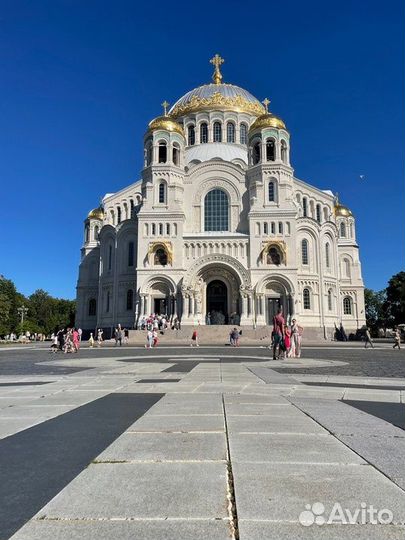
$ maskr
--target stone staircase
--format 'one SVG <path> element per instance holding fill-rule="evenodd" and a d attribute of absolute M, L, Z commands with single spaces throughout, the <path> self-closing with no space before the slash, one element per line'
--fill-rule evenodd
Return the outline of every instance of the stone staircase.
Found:
<path fill-rule="evenodd" d="M 229 344 L 229 333 L 236 325 L 203 325 L 199 326 L 185 326 L 179 330 L 175 330 L 167 329 L 162 335 L 159 331 L 159 345 L 190 345 L 192 333 L 196 329 L 198 333 L 199 345 L 224 345 Z M 243 330 L 240 340 L 240 345 L 268 345 L 271 341 L 272 326 L 261 326 L 255 328 L 252 326 L 235 327 L 239 330 Z M 310 328 L 305 330 L 304 335 L 304 340 L 314 342 L 325 342 L 322 328 Z M 146 342 L 146 331 L 142 330 L 131 330 L 129 334 L 129 344 L 136 345 L 144 345 Z"/>

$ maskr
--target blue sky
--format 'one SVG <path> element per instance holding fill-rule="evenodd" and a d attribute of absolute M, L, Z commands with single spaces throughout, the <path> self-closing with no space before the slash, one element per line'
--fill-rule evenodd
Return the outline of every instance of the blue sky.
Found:
<path fill-rule="evenodd" d="M 173 102 L 192 88 L 210 81 L 212 71 L 208 60 L 218 51 L 225 58 L 224 81 L 240 85 L 260 99 L 270 97 L 272 111 L 285 120 L 292 137 L 292 161 L 296 176 L 319 187 L 339 192 L 341 201 L 351 208 L 357 219 L 357 231 L 365 285 L 375 289 L 382 289 L 391 275 L 404 269 L 404 8 L 401 0 L 355 2 L 351 1 L 227 2 L 156 2 L 71 0 L 31 1 L 0 1 L 0 27 L 2 46 L 0 50 L 0 107 L 2 126 L 0 133 L 1 231 L 2 243 L 0 273 L 13 280 L 19 290 L 27 295 L 41 287 L 56 296 L 74 298 L 84 218 L 106 192 L 114 192 L 139 178 L 142 159 L 142 138 L 148 122 L 160 113 L 163 99 Z"/>

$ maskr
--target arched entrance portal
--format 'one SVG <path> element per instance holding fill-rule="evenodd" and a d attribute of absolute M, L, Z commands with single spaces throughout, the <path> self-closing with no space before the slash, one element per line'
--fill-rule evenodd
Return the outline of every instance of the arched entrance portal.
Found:
<path fill-rule="evenodd" d="M 207 317 L 209 313 L 209 319 L 211 324 L 228 324 L 228 289 L 226 285 L 222 280 L 215 279 L 207 284 L 206 295 Z"/>

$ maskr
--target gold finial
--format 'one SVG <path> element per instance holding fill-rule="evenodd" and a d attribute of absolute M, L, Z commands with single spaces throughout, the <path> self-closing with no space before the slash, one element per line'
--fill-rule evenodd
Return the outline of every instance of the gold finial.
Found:
<path fill-rule="evenodd" d="M 163 107 L 164 111 L 164 116 L 167 116 L 167 108 L 168 108 L 170 104 L 165 100 L 161 105 Z"/>
<path fill-rule="evenodd" d="M 262 101 L 262 102 L 266 110 L 266 113 L 270 112 L 268 111 L 268 107 L 271 102 L 267 97 Z"/>
<path fill-rule="evenodd" d="M 339 200 L 339 196 L 338 192 L 336 192 L 335 199 L 335 204 L 336 206 L 339 205 L 340 201 Z"/>
<path fill-rule="evenodd" d="M 214 66 L 215 68 L 212 78 L 215 84 L 221 84 L 222 80 L 222 75 L 220 71 L 220 65 L 224 63 L 224 59 L 219 56 L 221 55 L 216 54 L 215 55 L 210 61 Z"/>

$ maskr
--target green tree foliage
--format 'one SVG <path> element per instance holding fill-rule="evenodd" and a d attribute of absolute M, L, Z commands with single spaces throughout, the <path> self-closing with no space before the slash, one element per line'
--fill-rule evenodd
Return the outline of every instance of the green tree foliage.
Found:
<path fill-rule="evenodd" d="M 377 334 L 378 329 L 382 328 L 385 329 L 389 323 L 388 320 L 388 316 L 386 306 L 386 289 L 378 292 L 366 288 L 364 292 L 365 296 L 365 309 L 367 326 L 372 330 L 373 335 Z"/>
<path fill-rule="evenodd" d="M 386 305 L 385 307 L 390 318 L 394 324 L 400 324 L 405 323 L 405 272 L 401 271 L 390 279 L 386 291 Z"/>
<path fill-rule="evenodd" d="M 23 331 L 51 334 L 58 327 L 74 326 L 75 306 L 75 301 L 63 299 L 55 298 L 49 295 L 46 291 L 39 289 L 27 298 L 18 293 L 12 281 L 4 279 L 0 279 L 0 337 L 13 332 L 21 333 L 20 319 L 17 309 L 23 305 L 29 309 L 24 321 Z"/>

